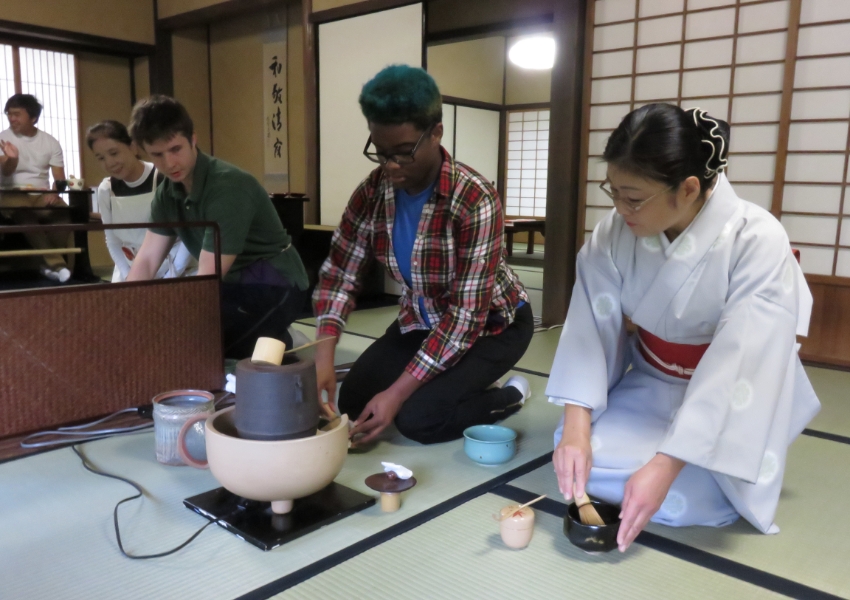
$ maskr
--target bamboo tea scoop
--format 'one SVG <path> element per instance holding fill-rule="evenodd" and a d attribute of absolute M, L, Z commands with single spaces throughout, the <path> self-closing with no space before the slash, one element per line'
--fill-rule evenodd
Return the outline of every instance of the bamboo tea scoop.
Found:
<path fill-rule="evenodd" d="M 594 525 L 598 526 L 605 525 L 604 521 L 600 516 L 586 494 L 579 496 L 574 488 L 574 501 L 578 508 L 579 512 L 579 516 L 582 524 L 587 525 Z"/>
<path fill-rule="evenodd" d="M 290 349 L 285 351 L 284 354 L 288 354 L 294 352 L 313 346 L 328 340 L 334 339 L 334 337 L 330 336 L 332 337 L 327 337 L 317 340 L 308 343 L 295 348 Z"/>
<path fill-rule="evenodd" d="M 539 501 L 546 498 L 546 493 L 528 502 L 517 507 L 504 516 L 493 515 L 494 519 L 499 522 L 509 517 L 518 511 Z"/>

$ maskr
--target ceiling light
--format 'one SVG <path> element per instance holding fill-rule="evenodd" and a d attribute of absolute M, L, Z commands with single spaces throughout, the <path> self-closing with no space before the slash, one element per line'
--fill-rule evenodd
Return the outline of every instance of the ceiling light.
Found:
<path fill-rule="evenodd" d="M 555 40 L 550 36 L 537 36 L 520 39 L 509 48 L 508 56 L 511 62 L 522 68 L 531 69 L 552 69 L 555 57 Z"/>

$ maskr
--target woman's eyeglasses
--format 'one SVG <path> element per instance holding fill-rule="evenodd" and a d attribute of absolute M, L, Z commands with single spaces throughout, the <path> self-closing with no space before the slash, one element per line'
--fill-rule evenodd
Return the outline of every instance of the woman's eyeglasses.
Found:
<path fill-rule="evenodd" d="M 400 166 L 407 165 L 413 163 L 415 159 L 415 154 L 425 136 L 431 132 L 433 128 L 430 128 L 422 134 L 412 150 L 408 153 L 390 154 L 389 155 L 376 152 L 369 152 L 368 150 L 372 142 L 371 134 L 363 151 L 363 155 L 372 162 L 385 165 L 390 161 L 394 162 Z"/>
<path fill-rule="evenodd" d="M 607 179 L 601 183 L 599 187 L 615 204 L 619 204 L 624 207 L 628 211 L 632 213 L 636 213 L 647 203 L 654 198 L 673 189 L 673 186 L 668 187 L 645 199 L 639 200 L 632 200 L 628 198 L 620 198 L 618 193 L 616 195 L 610 187 L 610 181 Z"/>

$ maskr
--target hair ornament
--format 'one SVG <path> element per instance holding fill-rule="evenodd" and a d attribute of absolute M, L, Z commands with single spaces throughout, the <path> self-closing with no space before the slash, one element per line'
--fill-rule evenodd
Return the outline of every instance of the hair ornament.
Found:
<path fill-rule="evenodd" d="M 695 126 L 699 129 L 702 139 L 702 143 L 708 144 L 711 148 L 711 154 L 706 162 L 705 173 L 705 178 L 712 178 L 727 168 L 728 164 L 726 143 L 723 137 L 720 133 L 720 126 L 718 122 L 707 114 L 707 112 L 699 108 L 693 108 L 686 111 L 692 118 Z"/>

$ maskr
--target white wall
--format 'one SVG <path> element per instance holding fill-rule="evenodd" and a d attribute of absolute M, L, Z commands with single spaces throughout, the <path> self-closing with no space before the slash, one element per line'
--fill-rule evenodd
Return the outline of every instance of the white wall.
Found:
<path fill-rule="evenodd" d="M 480 173 L 495 186 L 498 178 L 499 135 L 500 115 L 498 111 L 458 106 L 455 125 L 455 159 L 471 167 Z"/>
<path fill-rule="evenodd" d="M 366 122 L 360 110 L 358 99 L 362 86 L 388 64 L 405 64 L 422 67 L 422 4 L 416 4 L 319 25 L 318 35 L 319 55 L 319 142 L 320 156 L 319 171 L 320 223 L 324 225 L 337 225 L 352 192 L 375 166 L 361 154 L 369 134 Z"/>

